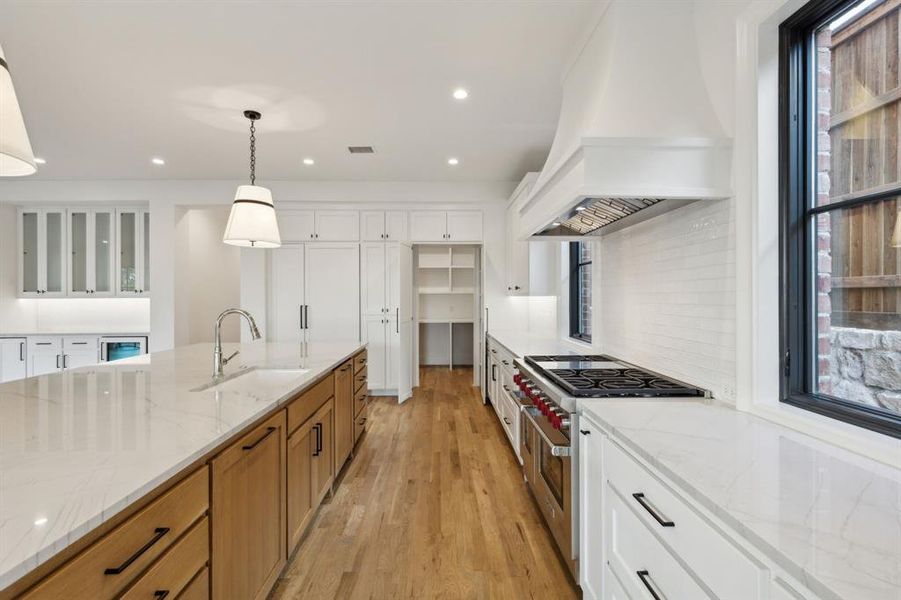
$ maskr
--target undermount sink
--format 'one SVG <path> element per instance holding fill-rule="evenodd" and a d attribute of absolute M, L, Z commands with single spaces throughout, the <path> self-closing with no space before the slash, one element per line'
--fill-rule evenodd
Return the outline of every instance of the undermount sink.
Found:
<path fill-rule="evenodd" d="M 251 369 L 229 376 L 218 382 L 199 387 L 193 391 L 241 392 L 246 393 L 259 393 L 275 387 L 283 386 L 298 380 L 310 370 L 306 369 L 283 369 L 269 368 L 267 369 Z"/>

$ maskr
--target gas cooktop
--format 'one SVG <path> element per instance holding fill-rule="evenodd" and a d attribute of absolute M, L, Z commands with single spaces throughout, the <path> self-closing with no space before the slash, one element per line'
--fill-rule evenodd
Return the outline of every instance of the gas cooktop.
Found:
<path fill-rule="evenodd" d="M 550 355 L 548 356 L 526 356 L 525 360 L 551 381 L 573 397 L 705 397 L 705 391 L 655 373 L 641 369 L 605 355 Z"/>

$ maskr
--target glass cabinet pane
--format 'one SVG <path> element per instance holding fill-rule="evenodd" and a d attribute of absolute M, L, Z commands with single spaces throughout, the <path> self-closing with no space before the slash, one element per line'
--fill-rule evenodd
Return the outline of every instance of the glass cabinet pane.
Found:
<path fill-rule="evenodd" d="M 88 250 L 87 233 L 88 214 L 84 212 L 71 212 L 70 217 L 71 255 L 71 292 L 85 292 L 89 290 L 87 276 L 88 259 L 87 254 Z"/>
<path fill-rule="evenodd" d="M 112 291 L 111 261 L 112 227 L 112 215 L 108 212 L 95 212 L 94 217 L 94 259 L 95 281 L 93 289 L 98 293 L 107 293 Z"/>
<path fill-rule="evenodd" d="M 120 238 L 119 251 L 119 287 L 120 291 L 133 292 L 136 288 L 136 252 L 137 248 L 136 241 L 137 232 L 136 225 L 136 214 L 132 212 L 124 212 L 120 214 L 119 233 Z"/>
<path fill-rule="evenodd" d="M 143 275 L 142 292 L 150 292 L 150 214 L 146 212 L 142 214 L 143 226 Z"/>
<path fill-rule="evenodd" d="M 63 286 L 65 265 L 63 261 L 64 251 L 63 240 L 65 239 L 64 218 L 63 212 L 45 212 L 46 224 L 45 256 L 46 260 L 46 283 L 45 290 L 49 293 L 59 293 L 64 292 Z"/>
<path fill-rule="evenodd" d="M 22 236 L 23 249 L 22 262 L 22 292 L 37 292 L 39 284 L 38 271 L 38 214 L 33 212 L 27 212 L 22 214 L 23 223 Z"/>

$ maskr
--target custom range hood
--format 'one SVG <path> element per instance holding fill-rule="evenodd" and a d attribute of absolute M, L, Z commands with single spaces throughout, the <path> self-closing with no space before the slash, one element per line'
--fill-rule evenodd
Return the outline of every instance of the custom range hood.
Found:
<path fill-rule="evenodd" d="M 683 0 L 636 2 L 628 0 L 605 4 L 602 15 L 563 79 L 563 102 L 558 127 L 549 157 L 520 212 L 520 239 L 562 239 L 604 235 L 699 200 L 721 199 L 731 196 L 731 141 L 722 126 L 716 107 L 728 106 L 732 85 L 728 62 L 723 70 L 720 56 L 731 56 L 730 41 L 704 4 Z"/>

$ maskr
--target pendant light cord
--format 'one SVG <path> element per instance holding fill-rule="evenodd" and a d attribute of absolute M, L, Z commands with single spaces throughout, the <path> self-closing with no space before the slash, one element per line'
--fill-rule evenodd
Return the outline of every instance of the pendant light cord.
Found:
<path fill-rule="evenodd" d="M 251 120 L 250 125 L 250 177 L 251 185 L 255 185 L 255 124 L 254 120 Z"/>

